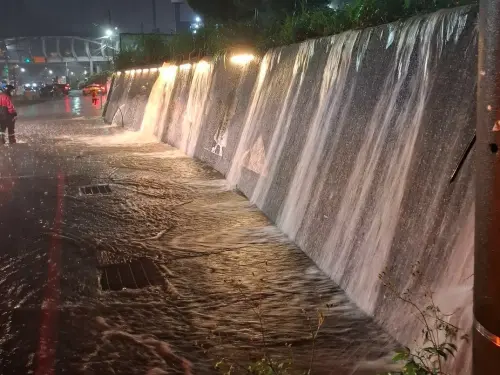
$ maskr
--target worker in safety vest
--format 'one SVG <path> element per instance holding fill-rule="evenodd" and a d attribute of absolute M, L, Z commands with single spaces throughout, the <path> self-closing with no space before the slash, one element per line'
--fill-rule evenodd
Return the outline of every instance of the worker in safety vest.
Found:
<path fill-rule="evenodd" d="M 7 85 L 4 89 L 0 94 L 0 144 L 5 144 L 6 142 L 5 134 L 8 130 L 8 139 L 10 144 L 16 143 L 15 132 L 15 121 L 17 116 L 17 112 L 13 104 L 11 97 L 12 93 L 15 89 L 13 85 Z"/>

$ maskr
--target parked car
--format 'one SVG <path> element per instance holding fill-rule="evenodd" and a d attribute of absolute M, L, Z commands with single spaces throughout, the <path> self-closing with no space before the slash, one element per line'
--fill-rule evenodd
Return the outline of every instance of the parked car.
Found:
<path fill-rule="evenodd" d="M 47 84 L 40 88 L 40 96 L 45 97 L 55 97 L 59 96 L 68 95 L 70 90 L 70 86 L 66 84 Z"/>
<path fill-rule="evenodd" d="M 70 87 L 70 85 L 68 84 L 61 84 L 57 83 L 53 85 L 56 92 L 61 93 L 64 95 L 69 95 Z"/>
<path fill-rule="evenodd" d="M 107 86 L 95 83 L 94 84 L 90 84 L 84 87 L 82 91 L 84 96 L 89 95 L 90 95 L 94 92 L 99 95 L 100 94 L 105 94 L 108 92 L 107 91 L 106 87 Z"/>
<path fill-rule="evenodd" d="M 40 90 L 40 96 L 43 97 L 53 97 L 54 95 L 54 85 L 50 84 L 43 86 Z"/>

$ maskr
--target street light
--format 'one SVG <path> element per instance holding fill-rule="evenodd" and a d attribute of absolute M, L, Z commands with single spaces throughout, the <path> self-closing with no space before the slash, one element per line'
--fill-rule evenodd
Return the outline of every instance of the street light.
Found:
<path fill-rule="evenodd" d="M 108 37 L 112 37 L 113 35 L 113 30 L 109 29 L 107 29 L 106 32 L 106 36 Z"/>
<path fill-rule="evenodd" d="M 49 74 L 52 75 L 53 73 L 53 71 L 51 70 L 49 70 Z"/>
<path fill-rule="evenodd" d="M 24 73 L 26 70 L 25 68 L 21 68 L 20 71 Z"/>
<path fill-rule="evenodd" d="M 196 22 L 199 23 L 201 22 L 201 17 L 197 16 L 195 19 Z"/>

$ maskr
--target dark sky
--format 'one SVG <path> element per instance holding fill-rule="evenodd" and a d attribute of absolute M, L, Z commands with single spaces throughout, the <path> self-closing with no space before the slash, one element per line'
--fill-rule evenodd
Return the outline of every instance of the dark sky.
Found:
<path fill-rule="evenodd" d="M 153 29 L 152 0 L 0 0 L 0 10 L 2 17 L 0 24 L 0 36 L 26 36 L 71 35 L 76 34 L 89 35 L 100 35 L 108 21 L 108 9 L 111 10 L 113 23 L 119 27 L 121 32 L 141 32 L 141 22 L 144 22 L 144 32 L 149 32 Z M 174 27 L 174 14 L 171 0 L 157 0 L 157 22 L 161 32 L 171 32 Z M 181 20 L 190 21 L 193 17 L 193 12 L 183 3 Z M 93 22 L 102 25 L 102 27 L 94 26 Z"/>

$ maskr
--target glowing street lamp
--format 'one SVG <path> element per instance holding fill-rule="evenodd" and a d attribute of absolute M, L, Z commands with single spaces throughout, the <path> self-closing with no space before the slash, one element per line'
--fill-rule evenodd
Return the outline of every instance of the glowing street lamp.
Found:
<path fill-rule="evenodd" d="M 255 56 L 252 54 L 241 54 L 237 55 L 233 55 L 230 60 L 231 62 L 232 63 L 236 65 L 246 65 L 255 60 Z"/>
<path fill-rule="evenodd" d="M 113 34 L 113 30 L 109 29 L 107 29 L 105 33 L 106 33 L 106 35 L 108 38 L 113 36 L 114 32 Z"/>
<path fill-rule="evenodd" d="M 49 74 L 52 75 L 53 73 L 53 71 L 51 70 L 49 70 Z"/>
<path fill-rule="evenodd" d="M 202 21 L 201 17 L 197 16 L 196 16 L 195 20 L 198 24 L 199 23 Z"/>
<path fill-rule="evenodd" d="M 21 68 L 20 71 L 24 73 L 26 70 L 25 68 Z"/>

